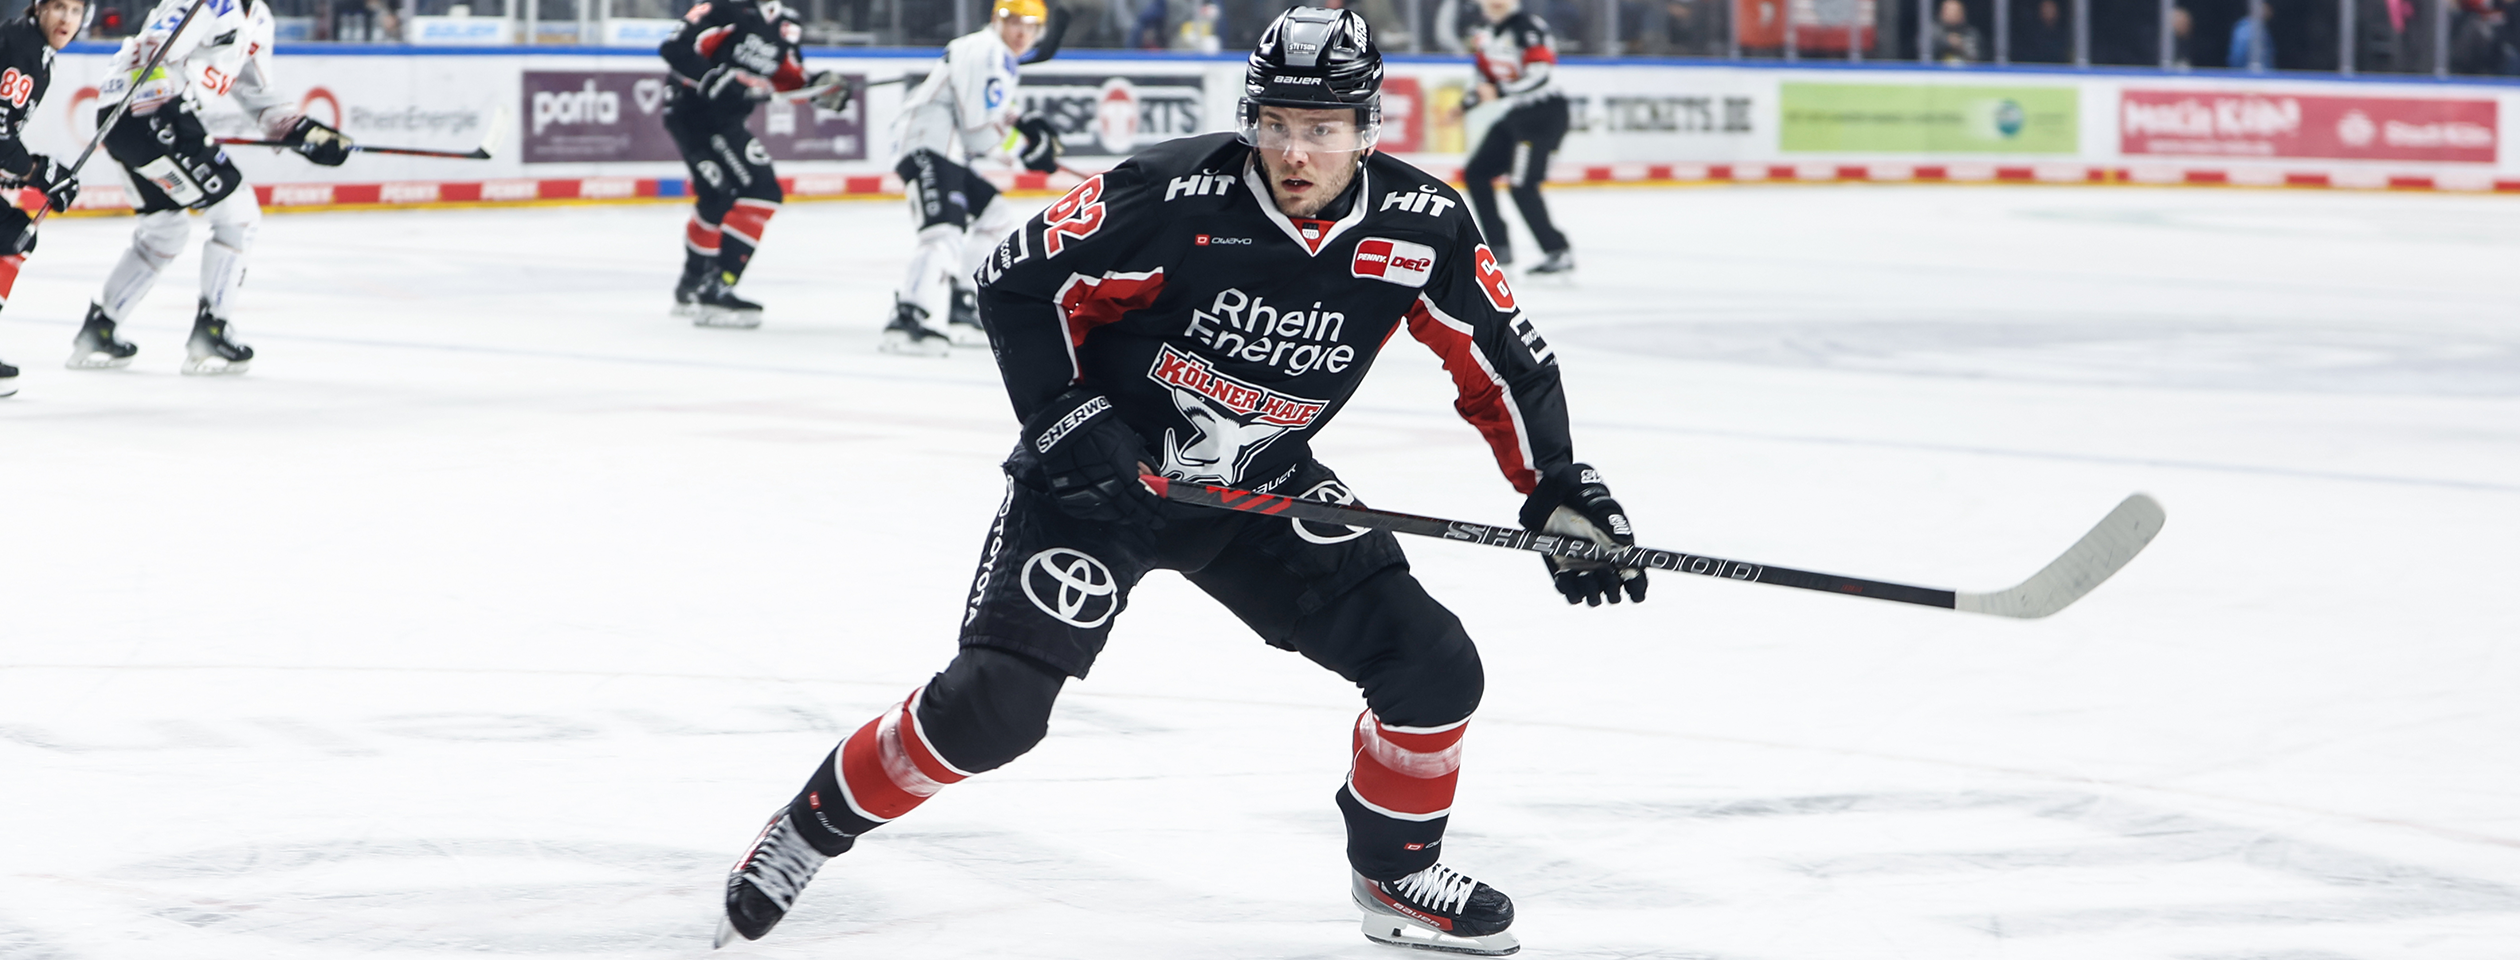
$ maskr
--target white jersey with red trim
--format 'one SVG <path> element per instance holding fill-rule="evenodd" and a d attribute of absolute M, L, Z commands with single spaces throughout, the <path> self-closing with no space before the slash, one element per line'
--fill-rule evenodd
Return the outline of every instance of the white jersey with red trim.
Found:
<path fill-rule="evenodd" d="M 1162 143 L 1081 184 L 1011 235 L 980 270 L 980 307 L 1017 416 L 1027 417 L 1074 384 L 1100 392 L 1148 443 L 1160 473 L 1175 479 L 1269 490 L 1310 459 L 1310 441 L 1349 399 L 1385 342 L 1402 326 L 1438 354 L 1458 389 L 1456 409 L 1487 440 L 1510 484 L 1528 493 L 1542 469 L 1573 460 L 1554 353 L 1526 317 L 1458 194 L 1442 181 L 1385 154 L 1370 156 L 1347 194 L 1318 220 L 1288 218 L 1272 201 L 1249 148 L 1227 133 Z"/>
<path fill-rule="evenodd" d="M 981 157 L 1011 158 L 1008 139 L 1022 107 L 1017 99 L 1018 59 L 991 26 L 949 42 L 936 69 L 906 95 L 893 129 L 898 145 L 896 160 L 923 148 L 965 165 Z"/>
<path fill-rule="evenodd" d="M 99 104 L 111 105 L 136 83 L 138 88 L 129 113 L 145 116 L 178 99 L 197 112 L 202 97 L 233 96 L 252 118 L 276 135 L 284 132 L 300 115 L 294 100 L 277 89 L 272 70 L 275 24 L 267 3 L 244 0 L 205 0 L 201 10 L 177 33 L 193 0 L 162 0 L 150 14 L 143 30 L 122 42 L 99 87 Z M 165 57 L 147 79 L 137 74 L 162 45 L 168 48 Z"/>
<path fill-rule="evenodd" d="M 1501 95 L 1510 102 L 1517 104 L 1561 95 L 1551 82 L 1557 58 L 1553 36 L 1544 20 L 1526 11 L 1518 11 L 1476 32 L 1469 38 L 1477 69 L 1483 78 L 1496 86 Z"/>

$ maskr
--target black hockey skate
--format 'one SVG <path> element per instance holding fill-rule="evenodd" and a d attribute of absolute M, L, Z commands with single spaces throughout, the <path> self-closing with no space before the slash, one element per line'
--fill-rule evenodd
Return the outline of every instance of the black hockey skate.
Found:
<path fill-rule="evenodd" d="M 198 305 L 196 319 L 187 346 L 188 357 L 180 372 L 186 375 L 237 375 L 246 373 L 255 354 L 252 348 L 232 341 L 232 325 L 227 320 L 213 316 L 205 299 Z"/>
<path fill-rule="evenodd" d="M 725 913 L 714 939 L 714 947 L 723 947 L 737 936 L 756 941 L 782 920 L 808 882 L 832 856 L 821 853 L 799 834 L 784 805 L 773 816 L 743 857 L 730 872 L 725 895 Z M 843 853 L 855 838 L 844 838 Z"/>
<path fill-rule="evenodd" d="M 952 300 L 945 332 L 952 346 L 988 346 L 988 340 L 977 309 L 977 297 L 975 289 L 957 284 L 952 288 Z"/>
<path fill-rule="evenodd" d="M 20 369 L 0 361 L 0 397 L 12 396 L 17 390 L 17 378 Z"/>
<path fill-rule="evenodd" d="M 946 335 L 927 326 L 925 322 L 928 315 L 925 309 L 911 303 L 896 301 L 894 317 L 885 329 L 879 349 L 888 353 L 941 357 L 949 355 L 952 341 Z"/>
<path fill-rule="evenodd" d="M 1575 261 L 1570 250 L 1560 250 L 1546 254 L 1542 262 L 1530 268 L 1528 272 L 1534 275 L 1554 275 L 1571 274 L 1575 269 Z"/>
<path fill-rule="evenodd" d="M 117 339 L 115 335 L 116 323 L 105 315 L 100 305 L 92 304 L 82 327 L 74 339 L 74 350 L 66 365 L 69 369 L 105 369 L 126 367 L 137 350 L 136 345 Z"/>
<path fill-rule="evenodd" d="M 1509 955 L 1519 951 L 1519 940 L 1508 930 L 1514 919 L 1510 897 L 1439 864 L 1394 881 L 1375 881 L 1352 873 L 1352 896 L 1364 914 L 1362 932 L 1370 939 L 1383 943 L 1431 950 L 1487 956 Z"/>
<path fill-rule="evenodd" d="M 695 326 L 743 329 L 757 328 L 762 322 L 762 305 L 736 296 L 729 276 L 722 273 L 705 279 L 695 294 L 692 318 Z"/>
<path fill-rule="evenodd" d="M 678 318 L 697 319 L 701 312 L 698 297 L 706 281 L 706 277 L 701 275 L 686 274 L 678 282 L 674 291 L 675 304 L 670 314 Z"/>

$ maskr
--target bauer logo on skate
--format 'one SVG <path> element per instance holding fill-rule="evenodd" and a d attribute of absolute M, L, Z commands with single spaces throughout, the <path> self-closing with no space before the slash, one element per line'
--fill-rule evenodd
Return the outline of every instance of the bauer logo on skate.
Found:
<path fill-rule="evenodd" d="M 1036 553 L 1026 561 L 1019 578 L 1025 594 L 1044 613 L 1061 622 L 1080 629 L 1090 629 L 1106 623 L 1116 611 L 1118 603 L 1116 579 L 1103 563 L 1090 555 L 1069 548 L 1053 547 Z"/>
<path fill-rule="evenodd" d="M 1372 278 L 1412 288 L 1422 288 L 1431 276 L 1435 260 L 1434 248 L 1423 244 L 1384 238 L 1365 238 L 1358 243 L 1352 264 L 1352 275 L 1361 278 Z"/>

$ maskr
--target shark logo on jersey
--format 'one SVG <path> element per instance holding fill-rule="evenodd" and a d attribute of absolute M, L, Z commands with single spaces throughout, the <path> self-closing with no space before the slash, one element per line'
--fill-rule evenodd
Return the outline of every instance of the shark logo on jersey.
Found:
<path fill-rule="evenodd" d="M 1166 429 L 1162 473 L 1172 480 L 1233 485 L 1261 451 L 1286 433 L 1311 426 L 1326 407 L 1326 403 L 1279 393 L 1218 372 L 1206 358 L 1183 353 L 1165 344 L 1147 375 L 1168 388 L 1177 409 L 1194 429 L 1186 439 L 1173 429 Z"/>

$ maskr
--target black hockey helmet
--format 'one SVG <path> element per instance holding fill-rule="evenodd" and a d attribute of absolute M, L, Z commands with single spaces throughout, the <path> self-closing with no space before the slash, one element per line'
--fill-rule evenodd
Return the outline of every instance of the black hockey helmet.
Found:
<path fill-rule="evenodd" d="M 1355 108 L 1362 149 L 1370 149 L 1378 135 L 1380 120 L 1379 90 L 1384 71 L 1382 59 L 1365 20 L 1351 10 L 1296 7 L 1285 12 L 1264 30 L 1248 62 L 1238 114 L 1244 141 L 1257 145 L 1258 110 L 1265 105 L 1308 109 Z"/>

